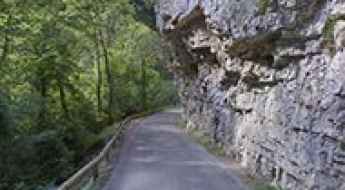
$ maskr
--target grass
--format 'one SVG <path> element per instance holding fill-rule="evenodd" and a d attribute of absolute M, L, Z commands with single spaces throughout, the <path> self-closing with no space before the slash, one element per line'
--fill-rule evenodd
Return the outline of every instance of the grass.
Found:
<path fill-rule="evenodd" d="M 201 135 L 203 136 L 197 136 L 196 139 L 198 142 L 200 144 L 208 150 L 208 152 L 209 152 L 215 155 L 222 157 L 226 156 L 226 154 L 224 150 L 223 146 L 219 146 L 215 145 L 211 138 L 205 135 Z"/>
<path fill-rule="evenodd" d="M 189 131 L 187 131 L 187 134 L 193 138 L 197 143 L 203 146 L 206 150 L 212 154 L 217 156 L 222 157 L 226 156 L 226 154 L 223 146 L 220 146 L 216 145 L 210 136 L 204 133 L 197 129 L 193 129 Z M 179 121 L 177 125 L 178 127 L 182 129 L 186 129 L 186 126 L 184 122 L 180 121 Z"/>
<path fill-rule="evenodd" d="M 225 157 L 226 153 L 223 146 L 217 146 L 214 142 L 210 136 L 197 129 L 192 129 L 188 131 L 187 130 L 187 134 L 193 138 L 197 143 L 201 145 L 210 153 L 217 156 L 221 157 Z M 248 182 L 250 189 L 257 190 L 283 190 L 280 186 L 271 185 L 267 183 L 260 182 L 255 179 L 252 180 L 254 181 Z M 183 121 L 179 121 L 176 127 L 186 130 L 186 125 Z"/>

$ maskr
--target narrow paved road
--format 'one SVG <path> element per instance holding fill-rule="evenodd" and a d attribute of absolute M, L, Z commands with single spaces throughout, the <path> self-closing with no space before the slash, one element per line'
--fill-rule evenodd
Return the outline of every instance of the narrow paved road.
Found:
<path fill-rule="evenodd" d="M 243 190 L 245 189 L 238 178 L 226 169 L 225 165 L 211 155 L 205 150 L 190 139 L 179 129 L 175 127 L 179 117 L 179 113 L 173 112 L 158 113 L 141 121 L 128 131 L 121 153 L 119 160 L 118 160 L 110 178 L 103 190 Z"/>

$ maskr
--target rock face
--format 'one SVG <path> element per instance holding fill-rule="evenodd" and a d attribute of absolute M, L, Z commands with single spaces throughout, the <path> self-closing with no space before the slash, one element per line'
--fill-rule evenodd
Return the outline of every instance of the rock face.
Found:
<path fill-rule="evenodd" d="M 176 75 L 185 112 L 185 117 L 189 128 L 202 130 L 213 138 L 215 143 L 223 146 L 229 156 L 233 156 L 256 175 L 268 178 L 288 190 L 345 190 L 345 39 L 345 0 L 160 0 L 157 9 L 157 24 L 162 33 L 175 48 L 176 60 L 170 67 Z"/>

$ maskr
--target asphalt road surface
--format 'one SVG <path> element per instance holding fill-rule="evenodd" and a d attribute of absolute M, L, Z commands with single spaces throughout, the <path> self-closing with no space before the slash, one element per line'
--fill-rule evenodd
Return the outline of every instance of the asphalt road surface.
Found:
<path fill-rule="evenodd" d="M 119 159 L 116 162 L 110 178 L 102 190 L 245 190 L 247 189 L 233 173 L 227 169 L 225 165 L 207 152 L 204 148 L 195 143 L 180 130 L 176 126 L 179 116 L 178 112 L 169 111 L 155 114 L 139 122 L 127 132 L 123 146 L 121 150 Z"/>

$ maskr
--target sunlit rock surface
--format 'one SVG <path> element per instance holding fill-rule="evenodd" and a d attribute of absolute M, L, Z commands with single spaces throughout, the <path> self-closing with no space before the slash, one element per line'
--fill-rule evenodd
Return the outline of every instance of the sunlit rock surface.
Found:
<path fill-rule="evenodd" d="M 175 73 L 181 95 L 188 127 L 201 130 L 210 135 L 216 143 L 224 146 L 228 155 L 237 159 L 255 175 L 266 177 L 288 190 L 345 190 L 345 20 L 345 0 L 165 0 L 161 0 L 157 7 L 157 25 L 164 36 L 175 47 L 176 61 L 169 66 Z"/>

